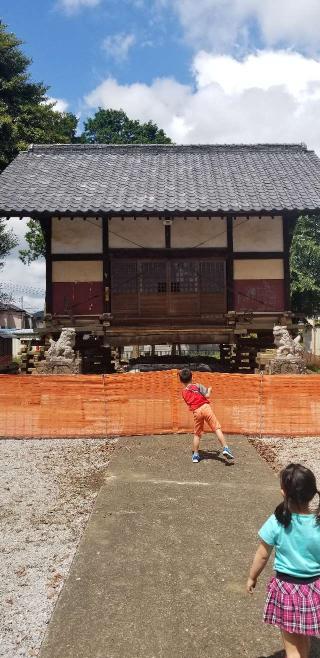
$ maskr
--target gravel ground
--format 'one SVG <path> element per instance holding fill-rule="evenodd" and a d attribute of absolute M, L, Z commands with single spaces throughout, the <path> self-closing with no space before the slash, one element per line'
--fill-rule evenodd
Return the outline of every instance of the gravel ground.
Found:
<path fill-rule="evenodd" d="M 37 656 L 44 634 L 55 604 L 68 572 L 78 544 L 93 506 L 94 501 L 103 481 L 103 476 L 114 447 L 115 440 L 30 440 L 3 440 L 0 444 L 0 652 L 1 658 L 17 658 L 21 656 Z"/>
<path fill-rule="evenodd" d="M 316 477 L 319 490 L 320 488 L 320 437 L 309 436 L 311 437 L 301 437 L 297 438 L 291 437 L 266 437 L 250 440 L 253 444 L 261 456 L 278 472 L 290 462 L 300 463 L 306 466 L 312 470 Z"/>

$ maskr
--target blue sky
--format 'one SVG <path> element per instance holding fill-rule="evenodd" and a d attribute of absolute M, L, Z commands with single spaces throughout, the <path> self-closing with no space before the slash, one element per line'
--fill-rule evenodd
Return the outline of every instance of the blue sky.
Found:
<path fill-rule="evenodd" d="M 17 36 L 24 41 L 23 49 L 33 60 L 31 73 L 34 80 L 42 81 L 50 86 L 49 96 L 57 100 L 57 109 L 67 109 L 79 115 L 80 124 L 100 106 L 105 108 L 124 109 L 130 117 L 144 121 L 153 120 L 177 143 L 219 143 L 304 142 L 320 154 L 320 0 L 1 0 L 1 18 Z M 23 266 L 15 251 L 7 261 L 4 279 L 37 287 L 44 287 L 44 263 L 38 262 L 28 268 Z M 23 245 L 24 222 L 10 220 Z M 39 307 L 41 299 L 26 295 L 27 305 Z"/>
<path fill-rule="evenodd" d="M 33 60 L 31 72 L 34 79 L 43 81 L 51 87 L 49 93 L 52 97 L 67 99 L 70 111 L 76 112 L 83 111 L 82 97 L 108 76 L 116 77 L 120 84 L 130 84 L 136 82 L 152 83 L 154 78 L 174 76 L 183 83 L 193 83 L 190 68 L 192 49 L 183 39 L 183 33 L 174 13 L 169 10 L 163 11 L 151 3 L 142 4 L 124 0 L 110 0 L 95 7 L 83 7 L 71 12 L 65 9 L 53 0 L 33 0 L 26 2 L 19 0 L 2 0 L 1 6 L 3 19 L 14 32 L 24 41 L 23 50 Z M 127 35 L 132 44 L 127 53 L 116 48 L 113 39 L 119 36 L 125 47 Z"/>
<path fill-rule="evenodd" d="M 311 146 L 318 147 L 317 139 L 310 127 L 310 113 L 318 109 L 318 91 L 320 83 L 320 2 L 314 0 L 185 0 L 2 0 L 2 18 L 24 42 L 23 49 L 33 60 L 31 72 L 33 79 L 43 81 L 50 86 L 49 96 L 58 100 L 57 108 L 65 108 L 78 114 L 81 122 L 99 106 L 125 109 L 133 118 L 156 121 L 176 142 L 209 141 L 307 141 Z"/>

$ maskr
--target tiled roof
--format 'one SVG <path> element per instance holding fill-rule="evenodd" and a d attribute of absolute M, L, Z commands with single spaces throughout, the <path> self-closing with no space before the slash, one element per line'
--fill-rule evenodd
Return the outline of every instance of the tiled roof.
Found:
<path fill-rule="evenodd" d="M 186 146 L 164 145 L 37 145 L 20 154 L 0 176 L 0 215 L 30 215 L 38 213 L 65 214 L 93 214 L 113 213 L 117 214 L 162 213 L 256 213 L 320 209 L 320 160 L 313 151 L 309 151 L 304 145 L 276 145 L 198 145 Z"/>

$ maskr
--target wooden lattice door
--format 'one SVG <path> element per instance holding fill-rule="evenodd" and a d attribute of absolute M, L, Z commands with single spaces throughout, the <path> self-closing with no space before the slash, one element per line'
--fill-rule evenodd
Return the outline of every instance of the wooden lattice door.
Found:
<path fill-rule="evenodd" d="M 199 270 L 199 262 L 195 260 L 175 260 L 168 263 L 169 269 L 169 306 L 168 310 L 170 316 L 199 316 L 200 312 L 200 293 Z"/>
<path fill-rule="evenodd" d="M 139 279 L 139 315 L 142 317 L 163 317 L 167 315 L 167 296 L 168 292 L 167 273 L 167 265 L 165 260 L 150 260 L 142 260 L 138 263 Z"/>
<path fill-rule="evenodd" d="M 226 311 L 226 277 L 224 260 L 190 258 L 185 260 L 164 258 L 160 259 L 114 258 L 111 263 L 111 290 L 112 312 L 115 318 L 131 319 L 129 318 L 146 319 L 185 318 L 197 320 L 203 317 L 207 318 Z"/>

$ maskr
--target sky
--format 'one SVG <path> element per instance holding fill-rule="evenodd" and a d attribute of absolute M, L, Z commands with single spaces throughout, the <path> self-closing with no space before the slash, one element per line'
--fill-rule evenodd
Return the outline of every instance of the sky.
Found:
<path fill-rule="evenodd" d="M 48 96 L 56 100 L 58 109 L 72 111 L 79 116 L 80 125 L 100 107 L 125 110 L 130 117 L 144 121 L 153 120 L 177 143 L 222 143 L 303 142 L 320 154 L 320 0 L 1 0 L 1 18 L 16 35 L 24 41 L 23 50 L 33 61 L 30 70 L 33 79 L 49 85 Z M 0 279 L 39 290 L 44 288 L 44 263 L 37 262 L 27 267 L 20 262 L 16 251 L 8 259 Z M 29 309 L 43 306 L 41 294 L 35 290 L 24 293 L 24 303 Z M 10 224 L 23 242 L 25 222 L 10 219 Z M 21 290 L 16 289 L 16 298 L 21 297 Z"/>

